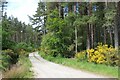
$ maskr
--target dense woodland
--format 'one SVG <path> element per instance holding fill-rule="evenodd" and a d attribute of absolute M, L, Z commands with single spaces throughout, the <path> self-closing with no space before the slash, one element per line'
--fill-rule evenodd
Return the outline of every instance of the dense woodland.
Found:
<path fill-rule="evenodd" d="M 119 19 L 120 15 L 120 3 L 116 3 L 112 2 L 113 3 L 108 2 L 94 3 L 90 2 L 88 3 L 76 2 L 66 3 L 60 2 L 48 3 L 40 2 L 37 9 L 36 14 L 31 17 L 30 18 L 33 25 L 37 25 L 36 29 L 41 30 L 41 31 L 43 35 L 41 41 L 41 49 L 42 49 L 48 54 L 57 55 L 59 54 L 65 57 L 70 56 L 70 55 L 73 56 L 74 54 L 83 50 L 91 49 L 93 48 L 94 49 L 98 44 L 99 43 L 108 44 L 108 46 L 112 46 L 116 49 L 118 49 L 119 45 L 118 41 L 119 42 L 120 41 L 119 37 L 120 23 Z"/>
<path fill-rule="evenodd" d="M 116 66 L 118 65 L 119 58 L 118 55 L 118 51 L 120 47 L 120 34 L 120 22 L 120 2 L 115 3 L 115 2 L 84 2 L 48 2 L 50 3 L 42 2 L 38 2 L 38 7 L 35 14 L 33 16 L 29 16 L 32 25 L 29 24 L 27 25 L 12 16 L 11 17 L 7 16 L 7 13 L 4 14 L 2 21 L 2 54 L 6 59 L 3 60 L 3 65 L 1 65 L 1 68 L 5 69 L 5 67 L 7 67 L 11 64 L 12 64 L 16 63 L 18 58 L 21 56 L 28 56 L 28 53 L 34 51 L 38 50 L 44 52 L 45 55 L 50 55 L 54 57 L 61 56 L 59 57 L 70 58 L 76 58 L 80 61 L 88 59 L 86 60 L 90 62 L 91 62 Z M 33 27 L 33 25 L 35 26 L 37 27 Z M 8 55 L 3 55 L 6 54 Z"/>

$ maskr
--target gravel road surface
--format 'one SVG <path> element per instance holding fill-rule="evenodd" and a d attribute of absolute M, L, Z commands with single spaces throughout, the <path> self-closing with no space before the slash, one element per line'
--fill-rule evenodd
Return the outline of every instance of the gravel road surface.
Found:
<path fill-rule="evenodd" d="M 32 70 L 34 73 L 34 77 L 37 78 L 108 78 L 103 76 L 97 75 L 92 73 L 79 70 L 75 69 L 65 66 L 51 62 L 48 61 L 44 59 L 40 56 L 39 57 L 38 52 L 33 52 L 35 53 L 30 53 L 29 58 L 32 64 Z"/>

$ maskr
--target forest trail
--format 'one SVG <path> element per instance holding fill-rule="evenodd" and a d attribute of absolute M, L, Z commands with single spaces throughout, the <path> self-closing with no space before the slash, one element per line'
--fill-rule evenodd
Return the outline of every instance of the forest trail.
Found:
<path fill-rule="evenodd" d="M 37 78 L 107 78 L 107 77 L 102 76 L 87 72 L 84 72 L 80 70 L 75 69 L 68 67 L 58 64 L 56 64 L 52 62 L 50 62 L 44 59 L 40 56 L 39 57 L 38 52 L 33 52 L 35 53 L 30 53 L 29 56 L 29 58 L 32 64 L 32 69 L 34 73 L 34 77 Z"/>

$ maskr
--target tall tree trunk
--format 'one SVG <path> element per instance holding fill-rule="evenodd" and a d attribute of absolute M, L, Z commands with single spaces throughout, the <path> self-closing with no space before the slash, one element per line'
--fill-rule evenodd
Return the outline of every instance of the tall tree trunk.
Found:
<path fill-rule="evenodd" d="M 27 39 L 26 33 L 25 31 L 24 34 L 24 40 L 26 43 L 26 37 Z"/>
<path fill-rule="evenodd" d="M 44 17 L 44 36 L 46 33 L 46 26 L 47 16 L 45 15 Z M 46 14 L 46 8 L 45 6 L 44 13 L 44 14 Z M 46 4 L 45 5 L 46 7 Z"/>
<path fill-rule="evenodd" d="M 120 18 L 120 2 L 118 2 L 117 5 L 117 14 L 115 18 L 115 22 L 114 33 L 114 37 L 115 49 L 118 49 L 119 45 L 118 40 L 118 25 L 120 28 L 120 23 L 119 25 L 120 21 L 119 22 Z"/>
<path fill-rule="evenodd" d="M 18 32 L 16 32 L 15 37 L 16 42 L 18 43 Z"/>
<path fill-rule="evenodd" d="M 73 8 L 72 2 L 70 2 L 68 6 L 69 6 L 69 12 L 73 12 L 72 6 Z"/>
<path fill-rule="evenodd" d="M 114 34 L 114 40 L 115 44 L 114 42 L 115 46 L 115 49 L 118 49 L 119 45 L 118 40 L 118 27 L 119 26 L 115 25 Z"/>
<path fill-rule="evenodd" d="M 90 43 L 91 47 L 89 48 L 94 48 L 94 25 L 92 24 L 90 24 Z M 89 10 L 89 16 L 93 15 L 92 14 L 92 3 L 90 1 Z"/>
<path fill-rule="evenodd" d="M 87 32 L 88 32 L 87 35 L 87 49 L 90 49 L 91 47 L 91 28 L 92 26 L 89 22 Z M 90 1 L 88 8 L 89 6 L 88 11 L 88 16 L 91 16 L 91 12 L 92 14 L 91 10 L 92 4 Z"/>
<path fill-rule="evenodd" d="M 110 44 L 113 45 L 113 41 L 111 29 L 112 28 L 108 27 L 110 39 Z"/>
<path fill-rule="evenodd" d="M 61 2 L 57 3 L 59 4 L 59 17 L 61 17 Z"/>
<path fill-rule="evenodd" d="M 88 27 L 87 31 L 88 29 L 87 40 L 87 49 L 90 49 L 92 47 L 93 43 L 92 44 L 93 40 L 93 25 L 89 23 Z M 91 16 L 92 14 L 92 3 L 90 1 L 88 11 L 88 16 Z"/>
<path fill-rule="evenodd" d="M 43 25 L 44 31 L 44 36 L 46 33 L 46 17 L 44 17 L 44 27 Z"/>
<path fill-rule="evenodd" d="M 96 23 L 94 26 L 94 47 L 96 47 L 97 40 L 95 39 L 97 38 L 96 35 Z"/>
<path fill-rule="evenodd" d="M 23 34 L 22 36 L 23 32 L 21 30 L 21 37 L 20 41 L 22 42 Z"/>
<path fill-rule="evenodd" d="M 63 19 L 64 17 L 63 11 L 63 7 L 61 6 L 61 2 L 59 2 L 59 17 Z"/>
<path fill-rule="evenodd" d="M 77 44 L 78 46 L 77 41 L 78 43 L 77 38 L 77 27 L 75 25 L 75 51 L 77 54 Z"/>
<path fill-rule="evenodd" d="M 15 37 L 16 33 L 14 33 L 12 37 L 14 42 L 16 42 Z"/>
<path fill-rule="evenodd" d="M 20 32 L 17 32 L 16 37 L 16 41 L 19 42 L 20 42 Z"/>
<path fill-rule="evenodd" d="M 90 24 L 88 24 L 87 29 L 87 49 L 90 49 L 90 35 L 89 30 L 90 32 L 90 26 L 89 28 Z"/>
<path fill-rule="evenodd" d="M 104 44 L 106 44 L 106 30 L 104 26 Z"/>
<path fill-rule="evenodd" d="M 94 25 L 91 25 L 91 48 L 94 48 Z"/>
<path fill-rule="evenodd" d="M 84 37 L 85 32 L 84 34 L 85 29 L 82 28 L 82 50 L 86 49 L 85 48 Z"/>
<path fill-rule="evenodd" d="M 77 50 L 78 44 L 77 41 L 78 43 L 77 38 L 78 38 L 77 35 L 78 35 L 77 32 L 77 26 L 75 26 L 75 53 L 79 52 Z M 74 13 L 76 13 L 76 3 L 74 3 Z"/>

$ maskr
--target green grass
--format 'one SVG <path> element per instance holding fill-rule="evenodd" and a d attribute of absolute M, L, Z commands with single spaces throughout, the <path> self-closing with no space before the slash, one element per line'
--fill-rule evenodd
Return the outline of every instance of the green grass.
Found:
<path fill-rule="evenodd" d="M 34 72 L 30 71 L 30 69 L 32 66 L 32 65 L 28 57 L 26 57 L 22 56 L 19 61 L 20 64 L 21 62 L 22 67 L 23 65 L 25 69 L 26 67 L 26 73 L 25 71 L 26 75 L 25 73 L 24 78 L 32 78 L 33 77 L 33 73 Z"/>
<path fill-rule="evenodd" d="M 29 61 L 28 57 L 20 57 L 18 62 L 17 65 L 19 66 L 15 67 L 14 67 L 10 70 L 5 72 L 4 75 L 5 78 L 32 78 L 33 76 L 33 72 L 30 71 L 31 66 L 32 66 L 30 61 Z"/>
<path fill-rule="evenodd" d="M 102 64 L 98 64 L 90 63 L 86 61 L 81 61 L 81 62 L 75 59 L 64 58 L 58 57 L 47 56 L 49 55 L 46 56 L 43 52 L 38 53 L 45 59 L 56 63 L 64 65 L 70 67 L 77 69 L 78 69 L 89 72 L 93 72 L 93 73 L 105 76 L 114 77 L 118 77 L 118 67 L 107 66 Z"/>

